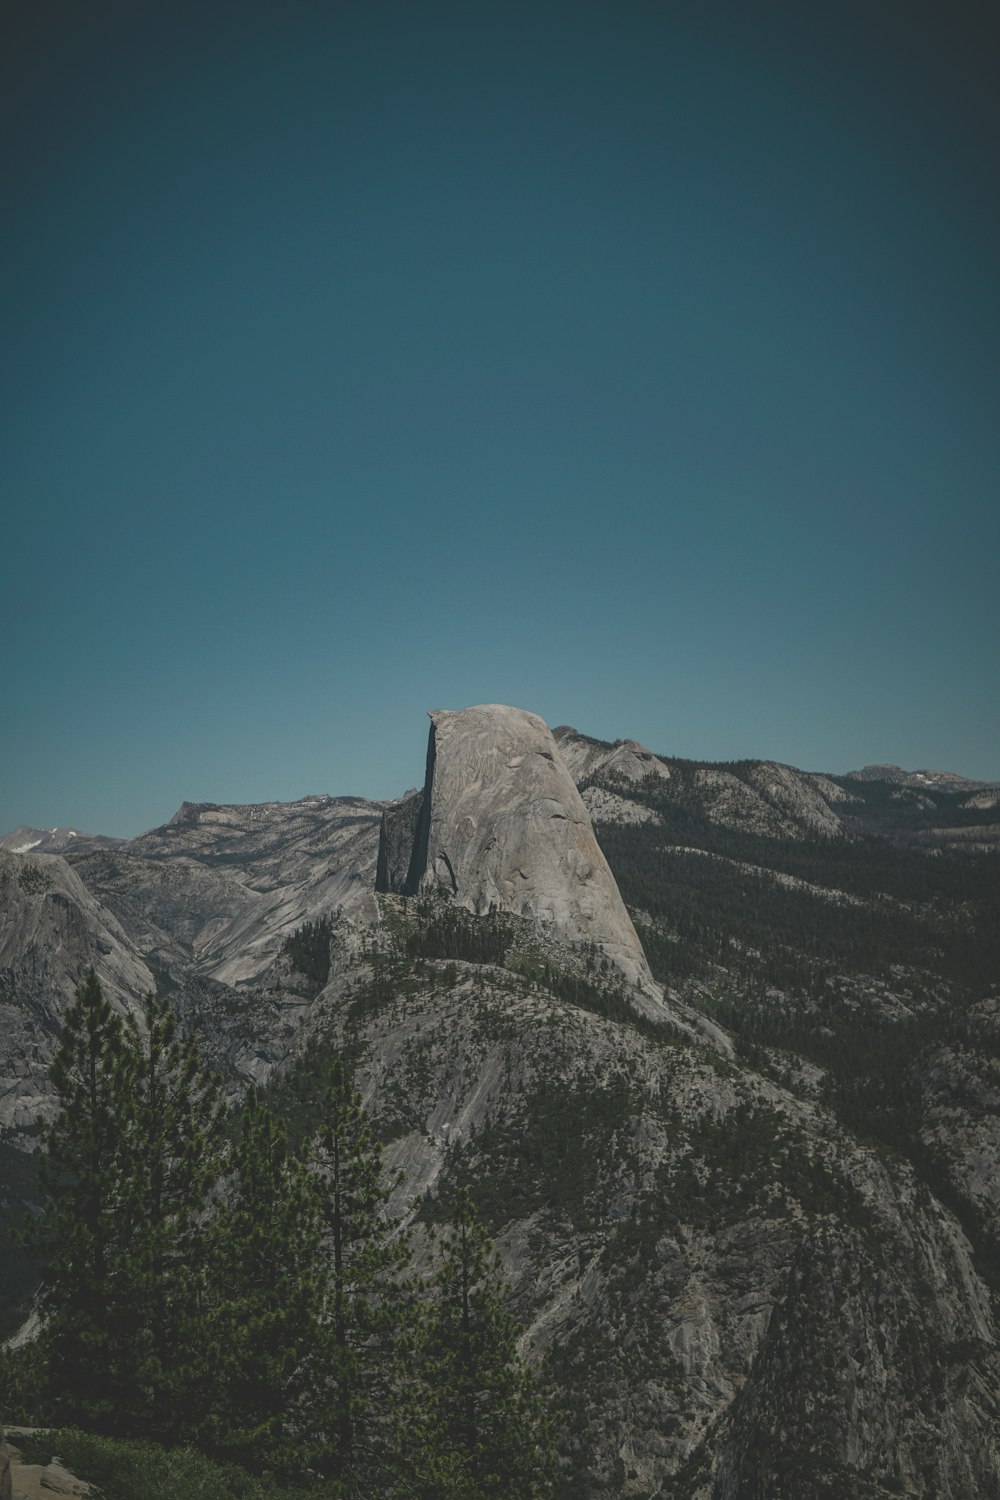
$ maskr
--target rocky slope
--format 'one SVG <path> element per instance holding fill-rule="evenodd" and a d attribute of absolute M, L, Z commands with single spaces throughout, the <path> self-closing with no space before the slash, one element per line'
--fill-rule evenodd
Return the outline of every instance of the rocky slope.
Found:
<path fill-rule="evenodd" d="M 289 934 L 304 921 L 337 908 L 374 915 L 373 894 L 379 825 L 384 805 L 350 797 L 315 796 L 291 804 L 271 803 L 250 806 L 185 803 L 166 825 L 108 850 L 82 850 L 72 855 L 75 869 L 117 915 L 141 950 L 230 985 L 250 983 L 264 972 Z"/>
<path fill-rule="evenodd" d="M 809 1500 L 818 1496 L 957 1500 L 1000 1494 L 997 1309 L 1000 1286 L 1000 1082 L 998 1052 L 1000 865 L 938 831 L 988 828 L 991 808 L 960 808 L 965 789 L 926 788 L 927 808 L 892 798 L 898 783 L 822 776 L 758 761 L 717 768 L 656 756 L 630 740 L 607 745 L 509 708 L 434 715 L 425 791 L 391 805 L 322 797 L 258 808 L 186 805 L 166 827 L 110 848 L 72 847 L 65 858 L 0 855 L 0 954 L 8 1124 L 44 1103 L 44 1070 L 68 995 L 91 960 L 123 1007 L 158 979 L 233 1083 L 253 1077 L 302 1129 L 316 1116 L 327 1065 L 338 1052 L 351 1061 L 385 1146 L 396 1212 L 412 1217 L 422 1267 L 434 1257 L 430 1232 L 457 1185 L 469 1187 L 499 1247 L 525 1331 L 524 1348 L 553 1389 L 566 1499 L 621 1495 L 679 1500 Z M 328 952 L 306 962 L 290 933 L 316 917 L 329 918 Z M 0 1141 L 0 1170 L 16 1176 L 10 1134 Z"/>
<path fill-rule="evenodd" d="M 729 767 L 700 765 L 661 758 L 634 741 L 601 742 L 582 735 L 567 726 L 554 731 L 560 751 L 596 822 L 642 823 L 662 821 L 656 809 L 659 802 L 694 804 L 720 826 L 778 837 L 841 836 L 845 830 L 835 806 L 851 796 L 831 780 L 770 762 L 742 762 Z"/>
<path fill-rule="evenodd" d="M 46 1074 L 58 1040 L 60 1018 L 89 967 L 96 966 L 108 996 L 122 1012 L 135 1009 L 142 996 L 154 987 L 154 980 L 114 915 L 102 905 L 59 855 L 0 855 L 0 1128 L 28 1127 L 52 1105 Z"/>
<path fill-rule="evenodd" d="M 668 780 L 671 774 L 668 766 L 645 747 L 632 740 L 619 741 L 609 744 L 580 734 L 570 726 L 559 726 L 553 733 L 564 761 L 579 789 L 590 814 L 595 821 L 636 822 L 658 822 L 657 813 L 629 796 L 632 787 L 650 778 Z"/>
<path fill-rule="evenodd" d="M 873 766 L 842 776 L 808 772 L 774 762 L 745 761 L 711 765 L 655 755 L 633 741 L 602 742 L 563 726 L 555 732 L 560 749 L 596 824 L 665 826 L 673 830 L 686 814 L 736 834 L 809 844 L 818 838 L 836 839 L 870 835 L 947 851 L 990 852 L 1000 847 L 999 788 L 943 772 L 905 772 L 896 767 Z"/>
<path fill-rule="evenodd" d="M 385 898 L 378 954 L 340 972 L 318 999 L 302 1035 L 300 1060 L 285 1068 L 276 1098 L 307 1101 L 325 1051 L 347 1051 L 386 1145 L 400 1212 L 416 1195 L 418 1244 L 458 1184 L 469 1187 L 498 1243 L 526 1331 L 525 1346 L 556 1387 L 568 1496 L 797 1497 L 825 1494 L 960 1496 L 989 1492 L 998 1471 L 996 1378 L 999 1372 L 993 1302 L 962 1228 L 906 1164 L 856 1139 L 828 1106 L 665 1028 L 620 1020 L 599 987 L 573 989 L 527 964 L 515 940 L 498 964 L 409 956 L 413 935 L 433 924 L 433 904 Z M 475 919 L 480 927 L 504 923 L 496 914 Z M 351 946 L 347 928 L 333 942 Z"/>
<path fill-rule="evenodd" d="M 41 830 L 22 825 L 8 834 L 0 836 L 0 849 L 15 854 L 30 853 L 60 853 L 77 846 L 110 846 L 122 841 L 105 836 L 85 834 L 70 828 L 57 828 Z"/>

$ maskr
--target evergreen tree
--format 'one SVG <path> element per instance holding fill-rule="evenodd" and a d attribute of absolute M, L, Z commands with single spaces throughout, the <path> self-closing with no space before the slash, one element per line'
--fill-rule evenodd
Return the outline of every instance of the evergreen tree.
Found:
<path fill-rule="evenodd" d="M 212 1452 L 256 1469 L 278 1473 L 296 1470 L 313 1455 L 307 1452 L 307 1397 L 316 1373 L 320 1341 L 323 1281 L 321 1230 L 318 1188 L 305 1163 L 290 1151 L 285 1126 L 250 1092 L 243 1108 L 228 1192 L 211 1223 L 209 1253 L 209 1304 L 205 1326 L 205 1406 L 199 1426 L 200 1438 Z"/>
<path fill-rule="evenodd" d="M 130 1159 L 137 1062 L 121 1022 L 105 998 L 95 971 L 91 968 L 64 1017 L 61 1040 L 49 1074 L 61 1101 L 61 1112 L 45 1133 L 41 1179 L 49 1197 L 33 1237 L 45 1261 L 41 1294 L 48 1379 L 56 1414 L 106 1432 L 117 1430 L 131 1376 L 129 1283 L 131 1212 Z"/>
<path fill-rule="evenodd" d="M 389 1191 L 382 1186 L 381 1150 L 373 1138 L 360 1097 L 337 1059 L 325 1104 L 323 1125 L 317 1137 L 315 1159 L 320 1186 L 327 1266 L 325 1284 L 323 1345 L 315 1388 L 318 1424 L 327 1434 L 327 1445 L 319 1465 L 323 1471 L 354 1490 L 378 1485 L 385 1458 L 385 1416 L 390 1400 L 393 1345 L 403 1313 L 401 1274 L 409 1255 L 407 1237 L 384 1216 Z"/>
<path fill-rule="evenodd" d="M 131 1017 L 124 1025 L 107 1001 L 92 969 L 66 1014 L 51 1077 L 61 1099 L 62 1111 L 46 1134 L 41 1177 L 49 1195 L 39 1232 L 48 1263 L 43 1282 L 44 1338 L 51 1391 L 60 1413 L 100 1430 L 165 1437 L 177 1435 L 197 1344 L 198 1220 L 217 1166 L 212 1142 L 218 1126 L 217 1092 L 193 1042 L 180 1042 L 170 1004 L 151 995 L 145 1000 L 143 1029 Z"/>
<path fill-rule="evenodd" d="M 457 1194 L 452 1227 L 445 1237 L 444 1254 L 432 1284 L 433 1299 L 424 1312 L 416 1339 L 408 1396 L 399 1435 L 404 1462 L 396 1493 L 420 1500 L 536 1500 L 551 1493 L 554 1468 L 548 1422 L 532 1377 L 517 1354 L 516 1326 L 505 1306 L 498 1258 L 492 1250 L 466 1190 Z"/>
<path fill-rule="evenodd" d="M 218 1139 L 221 1116 L 216 1079 L 204 1069 L 196 1041 L 179 1039 L 176 1019 L 168 1001 L 149 995 L 144 1004 L 145 1034 L 131 1021 L 126 1030 L 138 1064 L 132 1119 L 131 1171 L 133 1224 L 130 1278 L 133 1306 L 141 1333 L 138 1343 L 134 1402 L 136 1430 L 168 1440 L 176 1437 L 186 1418 L 192 1417 L 201 1339 L 201 1306 L 204 1278 L 204 1216 L 208 1194 L 221 1168 Z"/>

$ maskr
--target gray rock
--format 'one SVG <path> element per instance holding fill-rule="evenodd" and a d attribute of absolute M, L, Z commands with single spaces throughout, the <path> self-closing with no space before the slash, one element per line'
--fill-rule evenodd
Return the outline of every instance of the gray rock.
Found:
<path fill-rule="evenodd" d="M 0 851 L 0 1127 L 24 1129 L 55 1108 L 46 1074 L 57 1045 L 62 1014 L 91 965 L 96 969 L 108 998 L 122 1013 L 137 1012 L 141 997 L 154 987 L 153 977 L 116 918 L 85 886 L 75 871 L 58 855 L 10 854 Z"/>
<path fill-rule="evenodd" d="M 410 869 L 423 800 L 423 792 L 418 792 L 399 803 L 385 809 L 382 816 L 375 886 L 376 891 L 404 894 L 409 891 L 411 883 Z"/>
<path fill-rule="evenodd" d="M 662 817 L 651 808 L 593 783 L 582 790 L 582 798 L 595 824 L 600 823 L 613 823 L 633 825 L 647 823 L 662 825 Z"/>
<path fill-rule="evenodd" d="M 114 911 L 141 951 L 158 954 L 172 967 L 179 965 L 232 986 L 252 982 L 263 974 L 295 927 L 340 908 L 347 913 L 377 920 L 374 891 L 380 820 L 385 805 L 357 798 L 316 795 L 294 802 L 252 805 L 184 804 L 167 824 L 107 851 L 85 852 L 73 862 L 90 888 Z"/>
<path fill-rule="evenodd" d="M 671 772 L 667 764 L 644 746 L 631 739 L 620 740 L 610 743 L 579 734 L 574 728 L 560 725 L 553 733 L 562 756 L 575 782 L 579 785 L 585 781 L 596 780 L 602 783 L 614 782 L 634 784 L 650 778 L 657 780 L 670 780 Z"/>
<path fill-rule="evenodd" d="M 595 944 L 631 981 L 655 992 L 643 950 L 596 837 L 588 812 L 544 721 L 535 714 L 502 705 L 481 705 L 457 712 L 433 711 L 424 801 L 416 837 L 413 873 L 419 890 L 449 894 L 472 913 L 503 911 L 529 918 L 564 942 Z"/>
<path fill-rule="evenodd" d="M 777 838 L 796 839 L 817 834 L 832 837 L 844 836 L 844 825 L 807 774 L 773 762 L 752 762 L 743 775 L 713 767 L 699 767 L 694 772 L 694 788 L 703 813 L 713 822 L 738 831 Z"/>
<path fill-rule="evenodd" d="M 62 853 L 69 849 L 98 846 L 110 847 L 122 841 L 105 836 L 85 834 L 70 828 L 37 829 L 23 825 L 0 837 L 0 849 L 14 854 L 27 853 Z"/>
<path fill-rule="evenodd" d="M 359 1086 L 384 1138 L 394 1212 L 405 1215 L 416 1194 L 446 1204 L 457 1179 L 489 1185 L 484 1205 L 524 1332 L 521 1349 L 534 1361 L 546 1353 L 574 1425 L 567 1449 L 580 1497 L 619 1495 L 771 1500 L 774 1495 L 848 1494 L 863 1474 L 872 1486 L 857 1492 L 889 1500 L 895 1473 L 921 1498 L 990 1494 L 997 1469 L 996 1336 L 990 1299 L 959 1225 L 900 1162 L 854 1140 L 827 1112 L 748 1070 L 723 1067 L 698 1046 L 665 1046 L 621 1025 L 556 1000 L 518 977 L 460 963 L 448 988 L 433 971 L 404 995 L 387 990 L 355 1020 L 332 994 L 307 1024 L 302 1053 L 336 1033 L 355 1050 Z M 749 1106 L 774 1135 L 755 1163 L 742 1152 Z M 434 1258 L 418 1214 L 413 1224 L 418 1271 Z M 677 1473 L 704 1440 L 704 1483 Z M 792 1487 L 782 1486 L 781 1463 L 797 1464 Z M 812 1165 L 794 1174 L 789 1159 Z"/>
<path fill-rule="evenodd" d="M 37 1102 L 65 1000 L 91 960 L 121 1008 L 163 974 L 182 1018 L 231 1078 L 263 1081 L 326 1049 L 347 1049 L 385 1149 L 393 1212 L 412 1220 L 419 1273 L 435 1256 L 427 1226 L 462 1183 L 477 1183 L 533 1362 L 547 1352 L 561 1400 L 558 1422 L 580 1500 L 616 1495 L 712 1500 L 767 1500 L 779 1494 L 950 1497 L 999 1494 L 1000 1362 L 988 1273 L 1000 1223 L 997 1044 L 1000 996 L 970 997 L 939 974 L 845 972 L 829 990 L 821 1035 L 847 1040 L 865 1017 L 894 1022 L 937 1011 L 939 1020 L 903 1077 L 886 1066 L 886 1082 L 905 1082 L 943 1198 L 896 1152 L 875 1148 L 834 1116 L 824 1068 L 774 1044 L 726 1057 L 722 1028 L 673 1032 L 636 1024 L 596 991 L 554 986 L 551 976 L 602 975 L 578 950 L 589 939 L 645 985 L 649 972 L 577 791 L 604 825 L 632 823 L 607 844 L 625 885 L 630 850 L 655 856 L 671 844 L 669 805 L 732 828 L 790 839 L 852 826 L 864 787 L 761 762 L 724 768 L 660 761 L 630 741 L 607 744 L 560 730 L 516 709 L 488 706 L 433 717 L 427 795 L 387 804 L 318 797 L 257 808 L 186 804 L 168 826 L 110 849 L 68 842 L 65 862 L 25 852 L 0 863 L 0 1074 Z M 771 954 L 738 942 L 692 978 L 658 954 L 676 1016 L 686 1000 L 728 1017 L 737 1003 L 788 1016 L 790 1047 L 815 1018 L 815 987 L 783 993 L 769 983 Z M 708 847 L 685 862 L 692 887 L 702 864 L 765 913 L 778 893 L 839 909 L 823 930 L 861 931 L 868 915 L 910 909 L 905 889 L 867 897 L 795 874 L 726 857 Z M 476 913 L 497 905 L 525 940 L 501 961 L 407 960 L 409 938 L 441 894 Z M 290 928 L 335 909 L 327 983 L 310 985 L 283 944 Z M 652 899 L 640 922 L 667 942 L 672 911 Z M 949 921 L 972 920 L 956 902 Z"/>

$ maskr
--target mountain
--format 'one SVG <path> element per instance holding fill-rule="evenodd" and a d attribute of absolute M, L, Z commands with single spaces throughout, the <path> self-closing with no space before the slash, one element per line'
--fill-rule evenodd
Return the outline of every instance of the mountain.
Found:
<path fill-rule="evenodd" d="M 710 766 L 661 758 L 633 741 L 618 741 L 609 745 L 578 734 L 567 726 L 555 731 L 562 755 L 597 821 L 633 823 L 657 821 L 656 799 L 696 804 L 705 815 L 721 826 L 779 837 L 841 836 L 845 829 L 835 807 L 851 797 L 830 778 L 808 774 L 771 762 L 742 762 L 727 766 Z"/>
<path fill-rule="evenodd" d="M 111 847 L 2 857 L 4 922 L 0 982 L 17 1047 L 0 1036 L 0 1068 L 15 1099 L 45 1101 L 44 1069 L 68 992 L 90 960 L 125 1007 L 155 978 L 227 1076 L 232 1097 L 253 1078 L 302 1131 L 319 1118 L 325 1064 L 336 1054 L 350 1061 L 385 1150 L 395 1212 L 411 1215 L 420 1265 L 434 1258 L 431 1234 L 456 1186 L 468 1186 L 504 1260 L 528 1355 L 551 1383 L 566 1497 L 659 1496 L 683 1500 L 805 1500 L 816 1495 L 964 1497 L 999 1493 L 1000 1059 L 1000 862 L 989 851 L 994 809 L 963 806 L 968 790 L 931 787 L 924 807 L 893 798 L 897 783 L 820 775 L 764 761 L 708 766 L 655 753 L 632 741 L 602 742 L 500 705 L 433 714 L 423 792 L 388 804 L 322 796 L 257 808 L 186 804 L 165 828 Z M 7 1216 L 31 1199 L 18 1168 L 33 1140 L 26 1118 L 9 1110 L 0 1166 L 8 1175 Z M 21 1265 L 6 1308 L 24 1300 L 31 1268 Z M 300 928 L 323 919 L 318 942 Z"/>
<path fill-rule="evenodd" d="M 593 830 L 591 820 L 548 727 L 537 715 L 499 705 L 483 705 L 458 712 L 432 712 L 426 778 L 403 890 L 445 893 L 472 913 L 507 912 L 541 925 L 559 940 L 573 944 L 590 943 L 630 979 L 653 989 L 647 961 Z"/>
<path fill-rule="evenodd" d="M 264 972 L 289 934 L 304 921 L 335 908 L 376 916 L 373 892 L 380 820 L 384 805 L 350 797 L 311 796 L 289 804 L 229 805 L 184 803 L 166 825 L 109 849 L 71 851 L 70 856 L 82 877 L 120 917 L 142 950 L 161 953 L 170 965 L 230 984 L 248 983 Z"/>
<path fill-rule="evenodd" d="M 38 854 L 63 852 L 76 844 L 86 846 L 94 845 L 111 846 L 121 841 L 109 837 L 84 834 L 70 828 L 57 828 L 41 830 L 22 825 L 8 834 L 0 836 L 0 849 L 15 854 L 33 852 Z"/>
<path fill-rule="evenodd" d="M 633 741 L 602 742 L 564 726 L 555 731 L 556 742 L 597 825 L 651 824 L 672 829 L 672 844 L 680 839 L 685 816 L 737 834 L 783 842 L 813 843 L 817 837 L 833 840 L 874 834 L 898 844 L 986 852 L 1000 848 L 1000 787 L 944 773 L 906 773 L 892 767 L 873 767 L 843 776 L 805 771 L 775 762 L 750 760 L 709 764 L 654 754 Z"/>
<path fill-rule="evenodd" d="M 846 776 L 852 780 L 888 782 L 897 785 L 920 788 L 935 787 L 947 790 L 970 791 L 986 788 L 998 789 L 998 784 L 972 780 L 951 772 L 930 770 L 907 771 L 893 764 L 873 764 L 856 771 L 847 772 Z"/>

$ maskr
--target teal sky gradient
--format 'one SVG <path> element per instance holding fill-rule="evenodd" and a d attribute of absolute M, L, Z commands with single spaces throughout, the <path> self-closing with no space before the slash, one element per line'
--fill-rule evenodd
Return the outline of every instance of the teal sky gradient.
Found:
<path fill-rule="evenodd" d="M 841 772 L 876 759 L 1000 779 L 997 558 L 1000 554 L 1000 54 L 987 5 L 739 3 L 439 3 L 127 4 L 18 0 L 0 88 L 4 118 L 0 475 L 3 507 L 0 832 L 21 823 L 127 834 L 166 820 L 182 800 L 254 801 L 324 792 L 393 796 L 422 778 L 427 709 L 503 700 L 604 737 L 635 736 L 663 753 L 715 759 L 758 755 Z"/>

